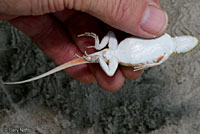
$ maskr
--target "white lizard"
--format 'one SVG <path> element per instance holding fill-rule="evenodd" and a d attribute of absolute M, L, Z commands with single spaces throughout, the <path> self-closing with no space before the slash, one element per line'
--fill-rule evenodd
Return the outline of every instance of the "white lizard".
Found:
<path fill-rule="evenodd" d="M 23 81 L 13 82 L 3 82 L 3 84 L 20 84 L 33 81 L 47 76 L 51 74 L 55 73 L 61 70 L 74 66 L 87 63 L 99 63 L 101 67 L 108 76 L 113 76 L 117 69 L 119 64 L 125 66 L 129 66 L 134 67 L 134 71 L 142 70 L 154 66 L 159 65 L 167 60 L 171 54 L 176 53 L 186 53 L 193 49 L 198 43 L 198 39 L 194 37 L 190 36 L 181 36 L 172 38 L 169 34 L 165 34 L 160 37 L 153 39 L 147 39 L 132 37 L 127 38 L 122 41 L 118 44 L 118 42 L 113 32 L 109 31 L 103 38 L 101 42 L 99 42 L 99 38 L 96 34 L 87 32 L 77 36 L 79 37 L 86 36 L 93 37 L 95 41 L 95 46 L 89 46 L 88 49 L 93 47 L 97 50 L 102 50 L 91 54 L 84 53 L 86 55 L 82 57 L 78 56 L 78 58 L 63 64 L 45 73 L 40 75 Z M 104 48 L 107 46 L 108 44 L 108 48 Z"/>

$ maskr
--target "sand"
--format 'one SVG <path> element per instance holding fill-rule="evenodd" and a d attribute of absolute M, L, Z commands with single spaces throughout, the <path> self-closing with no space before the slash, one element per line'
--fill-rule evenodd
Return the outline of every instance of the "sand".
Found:
<path fill-rule="evenodd" d="M 0 85 L 0 133 L 7 131 L 22 131 L 34 134 L 114 134 L 135 134 L 139 133 L 160 134 L 199 134 L 200 132 L 200 53 L 199 45 L 195 50 L 185 55 L 173 55 L 164 65 L 146 70 L 143 76 L 136 80 L 126 80 L 125 84 L 121 90 L 113 93 L 105 92 L 99 87 L 97 83 L 89 84 L 80 83 L 70 77 L 63 72 L 59 72 L 44 79 L 23 85 L 6 86 Z M 14 81 L 31 77 L 42 73 L 56 66 L 51 60 L 44 55 L 28 37 L 4 21 L 0 21 L 0 42 L 1 46 L 0 53 L 0 76 L 4 79 Z M 184 35 L 186 34 L 195 36 L 200 39 L 200 0 L 161 0 L 162 6 L 169 16 L 169 27 L 167 32 L 173 35 Z"/>

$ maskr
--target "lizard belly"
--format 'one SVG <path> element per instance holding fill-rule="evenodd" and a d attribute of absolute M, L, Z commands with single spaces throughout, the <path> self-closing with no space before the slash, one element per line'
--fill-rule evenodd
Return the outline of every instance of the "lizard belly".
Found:
<path fill-rule="evenodd" d="M 145 63 L 155 60 L 161 56 L 164 56 L 164 58 L 162 59 L 166 60 L 173 52 L 173 42 L 170 36 L 165 36 L 164 38 L 162 37 L 155 39 L 149 40 L 132 38 L 128 38 L 122 41 L 119 45 L 117 51 L 117 55 L 119 62 L 121 62 L 123 64 L 132 65 L 140 63 Z"/>

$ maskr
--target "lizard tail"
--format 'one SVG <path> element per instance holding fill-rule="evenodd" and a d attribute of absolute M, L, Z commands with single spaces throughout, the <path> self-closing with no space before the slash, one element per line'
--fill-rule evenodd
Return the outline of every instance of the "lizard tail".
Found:
<path fill-rule="evenodd" d="M 80 58 L 76 58 L 78 59 L 75 59 L 66 63 L 63 64 L 45 73 L 40 75 L 26 80 L 15 82 L 2 82 L 2 84 L 8 84 L 6 85 L 11 84 L 21 84 L 29 82 L 34 81 L 47 76 L 57 72 L 65 69 L 70 67 L 82 64 L 89 63 L 89 62 L 84 60 Z"/>

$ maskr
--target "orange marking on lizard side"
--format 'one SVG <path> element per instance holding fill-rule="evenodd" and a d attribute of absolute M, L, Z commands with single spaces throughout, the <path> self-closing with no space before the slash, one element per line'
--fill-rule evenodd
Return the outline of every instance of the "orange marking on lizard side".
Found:
<path fill-rule="evenodd" d="M 79 58 L 79 59 L 72 60 L 70 63 L 70 64 L 74 64 L 86 62 L 85 60 Z"/>
<path fill-rule="evenodd" d="M 62 65 L 57 67 L 59 69 L 61 69 L 65 67 L 66 68 L 70 67 L 71 66 L 77 65 L 83 63 L 88 63 L 88 61 L 86 61 L 80 58 L 76 58 L 78 59 L 75 59 L 66 63 Z"/>
<path fill-rule="evenodd" d="M 119 62 L 120 65 L 128 65 L 128 64 L 123 62 Z"/>
<path fill-rule="evenodd" d="M 156 58 L 156 62 L 158 62 L 162 60 L 164 56 L 159 56 L 161 57 Z"/>
<path fill-rule="evenodd" d="M 128 66 L 132 67 L 134 65 L 122 62 L 119 62 L 119 64 L 124 66 Z"/>

